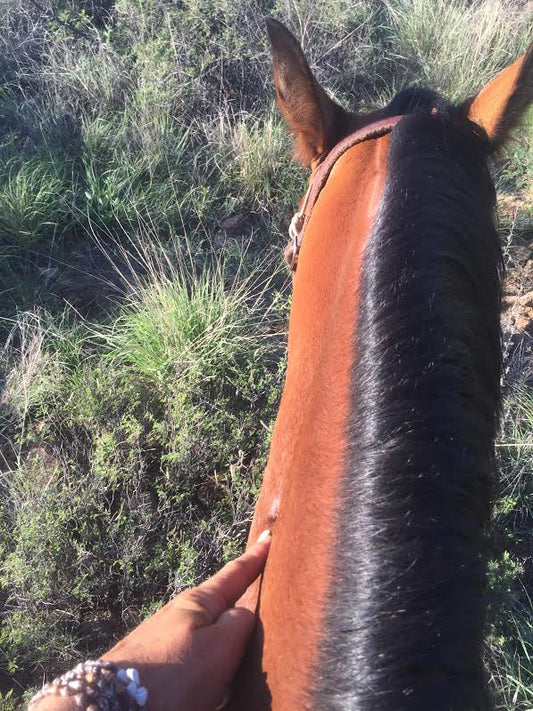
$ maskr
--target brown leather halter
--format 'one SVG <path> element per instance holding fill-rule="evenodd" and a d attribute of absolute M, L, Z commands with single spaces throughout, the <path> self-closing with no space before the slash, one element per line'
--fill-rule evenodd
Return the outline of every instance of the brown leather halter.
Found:
<path fill-rule="evenodd" d="M 305 228 L 310 218 L 312 210 L 335 164 L 347 150 L 357 144 L 372 138 L 376 138 L 387 134 L 404 116 L 395 116 L 372 123 L 350 134 L 336 145 L 320 162 L 306 192 L 300 208 L 291 221 L 289 228 L 290 239 L 285 249 L 285 260 L 293 272 L 296 270 L 299 252 L 303 241 Z"/>

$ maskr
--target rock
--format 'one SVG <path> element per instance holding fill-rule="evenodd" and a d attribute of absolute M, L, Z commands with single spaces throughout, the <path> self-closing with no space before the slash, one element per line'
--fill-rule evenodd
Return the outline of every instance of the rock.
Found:
<path fill-rule="evenodd" d="M 226 218 L 220 223 L 220 227 L 227 232 L 231 232 L 237 228 L 243 223 L 247 216 L 243 214 L 236 214 Z"/>

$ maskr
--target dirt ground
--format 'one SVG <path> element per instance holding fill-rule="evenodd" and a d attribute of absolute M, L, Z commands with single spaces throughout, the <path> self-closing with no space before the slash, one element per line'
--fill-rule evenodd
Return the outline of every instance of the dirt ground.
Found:
<path fill-rule="evenodd" d="M 525 213 L 519 208 L 533 204 L 533 191 L 532 189 L 518 199 L 507 196 L 500 199 L 500 214 L 511 224 L 509 243 L 503 248 L 506 259 L 506 275 L 504 284 L 502 324 L 503 332 L 510 334 L 525 333 L 533 338 L 533 226 L 531 222 L 531 216 L 527 209 Z"/>
<path fill-rule="evenodd" d="M 533 337 L 533 240 L 527 245 L 520 247 L 520 254 L 515 257 L 517 264 L 508 269 L 504 285 L 504 297 L 503 304 L 502 325 L 505 332 L 526 332 Z"/>

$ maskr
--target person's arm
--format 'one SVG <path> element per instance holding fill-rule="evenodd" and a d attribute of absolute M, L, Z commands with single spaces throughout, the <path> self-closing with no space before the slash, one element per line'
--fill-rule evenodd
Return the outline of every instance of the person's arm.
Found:
<path fill-rule="evenodd" d="M 254 627 L 255 617 L 248 609 L 233 606 L 263 570 L 270 546 L 271 537 L 266 531 L 256 544 L 250 547 L 246 553 L 229 563 L 211 578 L 197 587 L 182 593 L 141 624 L 102 656 L 102 660 L 112 662 L 122 668 L 134 667 L 139 672 L 140 682 L 148 691 L 147 711 L 212 711 L 222 702 L 242 658 L 246 642 Z M 30 711 L 81 711 L 73 698 L 49 695 L 30 705 Z"/>

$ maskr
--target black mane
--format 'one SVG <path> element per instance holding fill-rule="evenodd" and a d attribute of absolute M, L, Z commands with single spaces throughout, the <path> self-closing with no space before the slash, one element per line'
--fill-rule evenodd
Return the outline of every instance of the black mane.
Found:
<path fill-rule="evenodd" d="M 366 247 L 362 267 L 346 471 L 338 517 L 337 559 L 331 586 L 314 696 L 316 711 L 468 711 L 491 708 L 481 660 L 485 604 L 485 538 L 495 474 L 494 443 L 498 420 L 501 353 L 499 318 L 501 291 L 501 251 L 494 223 L 494 190 L 486 163 L 487 143 L 482 131 L 450 108 L 439 114 L 416 111 L 402 120 L 392 133 L 386 184 L 380 213 Z M 436 95 L 418 93 L 416 109 L 433 107 Z M 414 101 L 413 94 L 397 97 L 393 113 Z"/>

